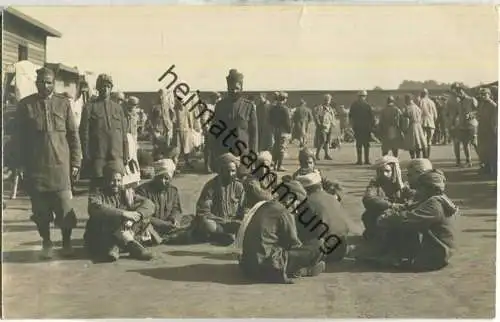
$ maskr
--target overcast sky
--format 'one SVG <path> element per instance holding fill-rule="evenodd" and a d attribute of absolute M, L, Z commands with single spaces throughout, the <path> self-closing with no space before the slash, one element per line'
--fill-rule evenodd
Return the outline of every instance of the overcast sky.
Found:
<path fill-rule="evenodd" d="M 394 90 L 404 79 L 419 80 L 433 79 L 444 82 L 460 80 L 469 85 L 498 80 L 498 27 L 495 8 L 491 6 L 305 6 L 160 6 L 16 7 L 21 11 L 62 32 L 62 39 L 52 38 L 48 41 L 48 62 L 59 62 L 85 70 L 110 73 L 122 91 L 154 91 L 160 86 L 156 79 L 171 65 L 176 64 L 176 73 L 194 89 L 207 90 L 221 90 L 225 88 L 225 76 L 230 68 L 238 68 L 245 76 L 244 86 L 246 90 L 306 89 L 315 90 L 371 89 L 376 86 Z"/>

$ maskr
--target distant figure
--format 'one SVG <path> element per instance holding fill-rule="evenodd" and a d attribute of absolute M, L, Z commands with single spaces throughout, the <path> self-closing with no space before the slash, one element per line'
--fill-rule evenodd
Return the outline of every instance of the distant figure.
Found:
<path fill-rule="evenodd" d="M 331 106 L 331 102 L 332 98 L 330 94 L 324 95 L 324 103 L 314 108 L 313 113 L 316 128 L 315 133 L 314 140 L 314 144 L 316 148 L 316 160 L 320 160 L 320 152 L 322 148 L 324 151 L 326 160 L 333 160 L 329 154 L 329 150 L 330 146 L 332 127 L 334 126 L 335 119 L 334 112 Z"/>
<path fill-rule="evenodd" d="M 269 117 L 272 105 L 266 97 L 266 93 L 261 93 L 258 101 L 256 107 L 256 112 L 258 127 L 258 140 L 259 138 L 258 148 L 259 152 L 272 150 L 273 142 L 272 130 Z"/>
<path fill-rule="evenodd" d="M 438 117 L 435 103 L 429 98 L 429 94 L 427 89 L 424 89 L 421 94 L 420 98 L 421 97 L 419 106 L 422 112 L 422 127 L 426 136 L 427 149 L 423 151 L 424 158 L 430 158 L 430 154 L 431 150 L 432 140 L 436 126 L 435 125 Z"/>
<path fill-rule="evenodd" d="M 284 92 L 279 93 L 277 105 L 272 108 L 269 115 L 270 121 L 273 131 L 274 144 L 273 149 L 273 159 L 275 163 L 275 169 L 281 172 L 286 171 L 283 166 L 283 162 L 287 149 L 291 133 L 291 120 L 289 114 L 288 106 L 286 104 L 288 94 Z"/>
<path fill-rule="evenodd" d="M 371 107 L 367 102 L 367 92 L 363 90 L 358 95 L 358 100 L 353 103 L 350 109 L 349 116 L 349 120 L 353 129 L 356 142 L 356 146 L 357 160 L 356 164 L 359 165 L 363 164 L 362 159 L 362 153 L 364 148 L 364 164 L 370 164 L 370 142 L 375 123 L 375 119 L 373 111 Z"/>
<path fill-rule="evenodd" d="M 402 113 L 399 108 L 395 104 L 395 100 L 393 96 L 389 96 L 387 100 L 387 106 L 381 111 L 380 116 L 378 127 L 379 134 L 382 145 L 382 155 L 386 156 L 391 150 L 394 157 L 398 158 L 398 151 L 402 144 Z"/>
<path fill-rule="evenodd" d="M 311 109 L 307 105 L 305 100 L 301 99 L 301 103 L 299 107 L 297 107 L 293 115 L 292 120 L 293 127 L 292 134 L 292 139 L 298 139 L 300 148 L 305 147 L 307 135 L 309 131 L 309 126 L 314 120 L 314 118 Z"/>
<path fill-rule="evenodd" d="M 498 141 L 497 137 L 498 123 L 498 107 L 496 102 L 491 99 L 491 90 L 488 88 L 480 88 L 480 101 L 478 107 L 478 150 L 483 172 L 491 174 L 496 174 L 497 164 L 497 151 Z"/>
<path fill-rule="evenodd" d="M 404 136 L 405 144 L 406 149 L 409 151 L 410 156 L 412 159 L 421 157 L 421 153 L 426 150 L 427 143 L 425 135 L 422 128 L 422 112 L 420 108 L 414 103 L 414 96 L 408 93 L 405 97 L 405 102 L 406 106 L 404 111 L 403 116 L 407 122 Z"/>

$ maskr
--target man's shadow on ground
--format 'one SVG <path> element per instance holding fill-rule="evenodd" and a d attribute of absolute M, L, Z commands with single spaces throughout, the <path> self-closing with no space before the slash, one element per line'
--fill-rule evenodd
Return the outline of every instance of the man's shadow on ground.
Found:
<path fill-rule="evenodd" d="M 200 257 L 204 259 L 226 260 L 231 260 L 235 261 L 239 258 L 237 258 L 237 254 L 233 252 L 219 253 L 214 253 L 199 251 L 187 251 L 180 250 L 176 251 L 169 251 L 164 253 L 171 256 L 191 256 Z"/>
<path fill-rule="evenodd" d="M 60 253 L 60 243 L 54 242 L 54 257 L 50 260 L 45 260 L 40 257 L 41 252 L 40 249 L 33 250 L 35 249 L 12 251 L 8 251 L 2 252 L 3 258 L 2 257 L 3 263 L 14 264 L 31 264 L 47 262 L 69 261 L 82 260 L 89 260 L 86 250 L 81 246 L 76 245 L 79 244 L 83 244 L 83 240 L 78 244 L 75 240 L 74 245 L 74 252 L 73 256 L 69 257 L 62 257 Z"/>

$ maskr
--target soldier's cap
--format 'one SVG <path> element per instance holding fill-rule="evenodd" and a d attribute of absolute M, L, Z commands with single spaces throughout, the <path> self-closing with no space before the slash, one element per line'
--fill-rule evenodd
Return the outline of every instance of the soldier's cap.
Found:
<path fill-rule="evenodd" d="M 358 96 L 365 97 L 367 96 L 367 91 L 365 90 L 363 90 L 359 92 L 358 95 Z"/>
<path fill-rule="evenodd" d="M 128 105 L 132 106 L 136 106 L 139 105 L 140 100 L 136 97 L 134 96 L 130 96 L 132 97 L 129 97 L 127 101 Z"/>
<path fill-rule="evenodd" d="M 461 83 L 457 82 L 453 82 L 455 83 L 452 83 L 451 88 L 452 90 L 456 90 L 463 89 L 464 87 Z"/>
<path fill-rule="evenodd" d="M 277 97 L 279 100 L 283 100 L 288 98 L 288 93 L 284 92 L 285 91 L 281 91 L 279 92 L 278 93 Z"/>
<path fill-rule="evenodd" d="M 230 69 L 227 77 L 226 78 L 227 81 L 239 82 L 243 82 L 243 78 L 244 78 L 243 74 L 237 71 L 239 70 L 235 69 Z"/>
<path fill-rule="evenodd" d="M 394 103 L 395 101 L 395 100 L 394 96 L 389 96 L 387 99 L 387 103 L 389 104 L 390 103 Z"/>
<path fill-rule="evenodd" d="M 41 69 L 36 70 L 37 75 L 37 79 L 40 79 L 46 76 L 50 76 L 55 77 L 55 74 L 53 70 L 49 68 L 45 67 L 39 68 Z"/>
<path fill-rule="evenodd" d="M 113 80 L 111 76 L 106 74 L 99 74 L 97 78 L 96 85 L 97 86 L 101 85 L 102 84 L 108 84 L 113 85 Z"/>
<path fill-rule="evenodd" d="M 428 90 L 425 88 L 424 88 L 421 93 L 424 94 L 429 94 Z"/>
<path fill-rule="evenodd" d="M 324 97 L 325 101 L 327 99 L 332 99 L 332 95 L 330 94 L 325 94 Z"/>

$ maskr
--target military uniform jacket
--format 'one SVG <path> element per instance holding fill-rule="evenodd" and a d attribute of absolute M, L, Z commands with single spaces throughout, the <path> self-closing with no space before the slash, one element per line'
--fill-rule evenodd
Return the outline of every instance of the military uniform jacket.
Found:
<path fill-rule="evenodd" d="M 111 100 L 104 100 L 99 98 L 88 103 L 83 109 L 80 127 L 80 134 L 82 145 L 84 159 L 90 168 L 92 176 L 97 177 L 102 177 L 102 169 L 106 163 L 112 161 L 125 163 L 129 159 L 129 154 L 127 140 L 127 119 L 121 106 Z"/>
<path fill-rule="evenodd" d="M 16 164 L 25 171 L 26 186 L 36 191 L 61 191 L 70 189 L 70 167 L 80 167 L 81 159 L 81 150 L 78 132 L 69 99 L 56 93 L 43 100 L 37 93 L 22 99 L 19 103 L 16 114 L 15 146 L 18 150 Z"/>
<path fill-rule="evenodd" d="M 215 107 L 215 116 L 212 121 L 218 127 L 227 127 L 227 130 L 219 136 L 211 135 L 214 156 L 234 151 L 242 155 L 249 149 L 257 153 L 258 135 L 258 128 L 255 105 L 249 100 L 240 97 L 235 101 L 230 97 L 226 97 L 218 102 Z M 231 138 L 226 141 L 224 146 L 224 139 L 232 129 L 236 129 L 236 138 Z M 245 143 L 246 147 L 241 144 L 236 144 L 238 140 Z"/>

